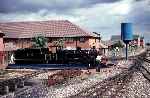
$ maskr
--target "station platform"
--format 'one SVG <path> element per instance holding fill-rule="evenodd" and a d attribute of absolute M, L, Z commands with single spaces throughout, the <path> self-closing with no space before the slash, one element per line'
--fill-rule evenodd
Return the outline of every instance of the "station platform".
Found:
<path fill-rule="evenodd" d="M 56 69 L 54 70 L 59 69 L 63 69 L 78 68 L 83 68 L 83 69 L 88 67 L 90 65 L 86 64 L 9 64 L 7 68 L 8 69 L 25 69 L 23 68 L 28 69 Z"/>

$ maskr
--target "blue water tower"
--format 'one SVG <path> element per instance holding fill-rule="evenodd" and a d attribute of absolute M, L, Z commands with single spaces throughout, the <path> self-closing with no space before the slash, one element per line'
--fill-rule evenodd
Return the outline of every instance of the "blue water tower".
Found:
<path fill-rule="evenodd" d="M 129 42 L 133 40 L 133 36 L 132 23 L 121 23 L 121 38 L 126 45 L 126 61 L 128 58 L 128 46 Z"/>

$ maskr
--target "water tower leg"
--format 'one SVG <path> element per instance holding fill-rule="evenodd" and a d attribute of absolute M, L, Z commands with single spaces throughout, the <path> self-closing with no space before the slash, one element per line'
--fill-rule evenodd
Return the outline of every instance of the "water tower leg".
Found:
<path fill-rule="evenodd" d="M 126 42 L 126 60 L 128 60 L 128 44 Z"/>

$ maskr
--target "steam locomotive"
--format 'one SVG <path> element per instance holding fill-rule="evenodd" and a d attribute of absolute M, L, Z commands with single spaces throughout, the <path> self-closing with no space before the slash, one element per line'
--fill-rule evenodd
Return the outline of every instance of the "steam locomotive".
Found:
<path fill-rule="evenodd" d="M 16 65 L 22 65 L 29 64 L 27 65 L 32 64 L 32 65 L 35 64 L 41 64 L 39 65 L 45 64 L 50 65 L 49 68 L 50 66 L 56 64 L 54 65 L 59 65 L 63 64 L 68 65 L 85 65 L 87 68 L 90 64 L 91 66 L 89 67 L 94 67 L 96 66 L 96 62 L 97 52 L 95 49 L 87 50 L 81 50 L 81 48 L 79 47 L 75 50 L 69 50 L 57 49 L 55 53 L 53 53 L 47 48 L 31 48 L 19 49 L 14 52 L 14 59 L 15 57 L 14 61 Z"/>

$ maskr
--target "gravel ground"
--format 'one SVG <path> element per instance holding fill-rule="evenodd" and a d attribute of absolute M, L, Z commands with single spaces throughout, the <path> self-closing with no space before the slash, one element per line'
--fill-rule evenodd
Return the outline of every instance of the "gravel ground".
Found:
<path fill-rule="evenodd" d="M 127 85 L 126 89 L 126 93 L 123 95 L 127 98 L 150 98 L 150 82 L 143 77 L 142 73 L 137 72 L 133 74 L 133 78 L 131 82 Z"/>
<path fill-rule="evenodd" d="M 33 78 L 35 79 L 48 79 L 48 76 L 51 75 L 52 75 L 60 71 L 61 70 L 55 70 L 53 71 L 49 71 L 45 73 L 40 74 L 37 76 Z"/>
<path fill-rule="evenodd" d="M 150 81 L 149 81 L 145 78 L 141 72 L 142 71 L 135 70 L 135 72 L 131 73 L 124 78 L 118 79 L 116 80 L 118 81 L 110 80 L 112 81 L 107 81 L 99 85 L 95 86 L 95 88 L 92 88 L 88 90 L 87 91 L 82 93 L 77 96 L 71 97 L 74 98 L 84 98 L 82 97 L 87 98 L 150 98 Z M 145 67 L 149 70 L 148 68 L 150 68 L 148 63 L 144 62 L 143 65 Z"/>
<path fill-rule="evenodd" d="M 126 65 L 130 65 L 132 63 L 130 62 L 120 61 L 117 66 L 112 66 L 111 68 L 107 68 L 101 69 L 101 71 L 95 74 L 89 75 L 88 77 L 84 78 L 84 79 L 80 77 L 74 78 L 68 81 L 65 81 L 67 82 L 62 84 L 49 87 L 49 92 L 47 96 L 49 97 L 47 98 L 62 98 L 70 96 L 75 95 L 87 88 L 89 88 L 94 85 L 109 77 L 112 77 L 120 73 L 124 70 L 125 70 L 124 68 L 130 67 Z"/>
<path fill-rule="evenodd" d="M 146 62 L 144 62 L 143 65 L 150 73 L 150 64 Z"/>
<path fill-rule="evenodd" d="M 47 98 L 47 96 L 46 96 L 48 92 L 47 88 L 42 85 L 37 85 L 30 87 L 30 88 L 25 90 L 22 92 L 14 94 L 14 97 L 12 98 Z"/>
<path fill-rule="evenodd" d="M 21 95 L 16 96 L 16 98 L 63 98 L 78 94 L 80 92 L 95 85 L 100 82 L 109 77 L 112 77 L 124 71 L 131 66 L 132 62 L 131 61 L 125 62 L 127 61 L 119 61 L 116 66 L 112 66 L 109 68 L 103 68 L 99 71 L 101 72 L 95 72 L 94 74 L 88 75 L 79 76 L 74 78 L 71 78 L 66 81 L 63 82 L 63 83 L 55 85 L 52 86 L 47 88 L 47 87 L 41 85 L 34 87 L 33 87 L 31 92 L 26 92 L 19 94 Z M 56 72 L 52 72 L 50 73 L 45 73 L 40 75 L 36 78 L 35 78 L 36 80 L 46 78 L 48 74 L 52 74 Z M 133 95 L 132 92 L 135 91 L 129 88 L 131 87 L 127 88 L 125 89 L 127 89 L 126 93 L 125 93 Z M 118 87 L 117 85 L 112 87 L 114 87 L 114 88 Z M 131 81 L 131 84 L 128 86 L 133 85 Z M 130 91 L 130 93 L 127 92 L 127 91 L 131 90 Z M 107 94 L 109 94 L 109 92 L 104 93 Z M 105 97 L 108 98 L 110 97 Z M 92 71 L 94 71 L 93 69 Z M 135 78 L 137 78 L 136 76 Z M 131 88 L 133 88 L 132 86 Z M 111 90 L 113 90 L 112 88 Z M 133 80 L 134 82 L 134 79 Z M 132 98 L 132 96 L 131 97 Z"/>
<path fill-rule="evenodd" d="M 81 97 L 82 98 L 86 95 L 86 97 L 83 98 L 150 98 L 150 82 L 144 78 L 142 74 L 140 72 L 136 72 L 134 73 L 133 73 L 132 77 L 128 76 L 127 79 L 124 80 L 124 84 L 123 85 L 123 81 L 111 83 L 107 82 L 102 84 L 103 85 L 98 85 L 96 88 L 100 90 L 97 90 L 97 92 L 90 93 L 92 90 L 92 89 L 88 91 L 88 93 L 85 93 L 85 95 L 84 94 L 84 92 Z M 75 97 L 72 98 L 79 98 L 79 96 Z"/>
<path fill-rule="evenodd" d="M 124 87 L 124 84 L 128 83 L 130 79 L 131 76 L 130 75 L 122 74 L 117 78 L 113 78 L 108 80 L 106 80 L 91 88 L 86 90 L 79 94 L 75 96 L 69 97 L 72 98 L 116 98 L 118 95 L 118 98 L 123 98 L 121 97 L 122 95 L 122 90 L 123 92 L 122 88 Z M 121 93 L 120 91 L 121 89 Z"/>
<path fill-rule="evenodd" d="M 80 94 L 76 96 L 72 96 L 71 98 L 150 98 L 150 81 L 147 80 L 140 71 L 136 70 L 134 71 L 130 71 L 130 73 L 126 76 L 121 77 L 123 78 L 114 79 L 107 81 L 102 82 L 101 84 L 97 85 L 93 88 L 91 88 Z"/>

